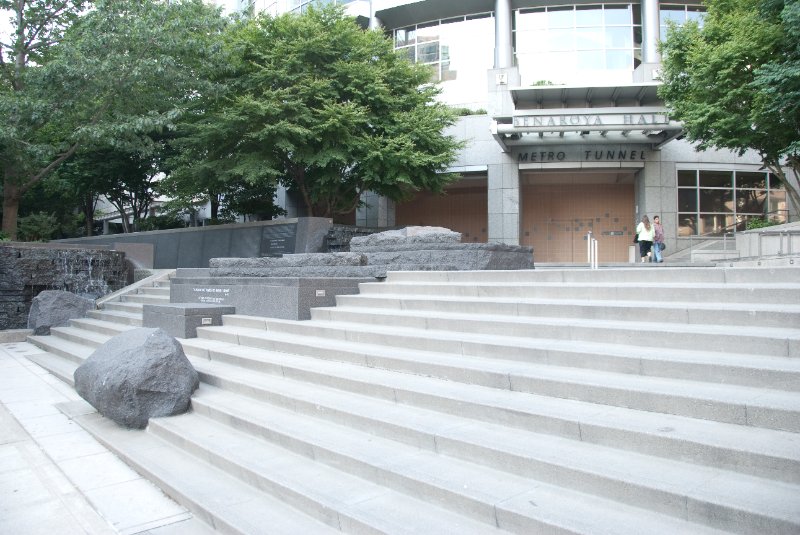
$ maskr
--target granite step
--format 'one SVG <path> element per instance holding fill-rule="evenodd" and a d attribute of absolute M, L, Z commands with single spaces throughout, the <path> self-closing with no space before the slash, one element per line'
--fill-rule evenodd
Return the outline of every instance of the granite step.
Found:
<path fill-rule="evenodd" d="M 647 511 L 615 501 L 561 487 L 506 471 L 497 470 L 427 449 L 421 449 L 307 416 L 310 425 L 296 426 L 296 412 L 242 398 L 219 390 L 206 389 L 197 396 L 195 412 L 219 422 L 224 422 L 292 453 L 306 458 L 306 464 L 313 463 L 315 474 L 333 468 L 333 481 L 341 480 L 343 474 L 353 475 L 366 482 L 380 485 L 389 492 L 405 498 L 400 503 L 413 499 L 443 510 L 430 516 L 438 519 L 455 514 L 468 517 L 484 526 L 483 531 L 497 527 L 516 533 L 527 533 L 556 528 L 578 533 L 592 532 L 602 526 L 603 531 L 611 533 L 630 529 L 630 524 L 621 529 L 620 520 L 629 515 L 641 530 L 653 532 L 676 530 L 683 532 L 706 532 L 706 526 L 680 520 L 667 513 Z M 425 520 L 414 529 L 416 533 L 442 532 L 452 521 L 433 528 Z M 231 456 L 224 453 L 229 435 L 221 428 L 215 435 L 221 438 L 219 455 L 228 461 Z M 419 516 L 413 513 L 403 515 L 412 523 L 426 518 L 424 508 Z M 580 518 L 593 517 L 597 523 L 589 529 Z M 183 430 L 175 434 L 182 442 L 188 433 Z M 199 436 L 195 447 L 206 449 Z M 459 528 L 456 533 L 473 532 L 470 528 Z M 676 510 L 685 507 L 676 503 Z M 397 532 L 394 528 L 383 532 Z"/>
<path fill-rule="evenodd" d="M 94 319 L 138 327 L 142 325 L 142 314 L 140 308 L 137 312 L 127 311 L 121 311 L 105 308 L 87 312 L 87 316 Z"/>
<path fill-rule="evenodd" d="M 532 299 L 506 298 L 484 299 L 465 297 L 444 297 L 381 293 L 371 294 L 339 295 L 336 300 L 338 307 L 354 308 L 453 313 L 474 313 L 526 317 L 552 317 L 600 320 L 613 320 L 699 324 L 717 324 L 751 326 L 754 322 L 763 327 L 777 327 L 800 326 L 800 305 L 761 303 L 731 303 L 661 302 L 655 307 L 652 301 L 570 299 Z"/>
<path fill-rule="evenodd" d="M 415 333 L 442 341 L 448 338 L 457 342 L 467 335 L 473 341 L 482 336 L 518 338 L 551 338 L 576 341 L 632 345 L 647 348 L 650 337 L 659 335 L 659 347 L 678 349 L 692 349 L 703 346 L 711 338 L 715 339 L 714 350 L 722 352 L 740 352 L 769 356 L 800 357 L 800 328 L 763 327 L 759 325 L 735 326 L 712 324 L 684 324 L 659 322 L 582 319 L 571 317 L 536 317 L 504 316 L 488 313 L 447 313 L 440 311 L 383 310 L 355 307 L 338 306 L 313 309 L 311 324 L 291 325 L 284 322 L 274 322 L 267 325 L 268 330 L 291 330 L 295 332 L 323 329 L 332 336 L 354 336 L 354 333 L 383 328 L 415 338 Z M 431 342 L 420 338 L 416 342 L 423 344 Z M 409 345 L 409 341 L 403 341 L 407 347 L 422 347 Z"/>
<path fill-rule="evenodd" d="M 357 394 L 445 414 L 449 417 L 468 418 L 488 424 L 500 423 L 516 430 L 530 430 L 652 455 L 695 462 L 729 470 L 741 470 L 747 474 L 800 482 L 798 438 L 796 434 L 747 426 L 700 420 L 664 413 L 601 406 L 596 404 L 494 388 L 335 362 L 328 362 L 219 342 L 196 339 L 182 341 L 187 354 L 203 373 L 204 380 L 217 385 L 224 382 L 239 393 L 260 394 L 260 390 L 234 385 L 229 377 L 239 374 L 256 377 L 268 374 L 311 384 L 316 389 L 335 389 L 351 395 Z M 210 363 L 219 363 L 218 370 L 226 371 L 227 375 L 209 373 Z"/>
<path fill-rule="evenodd" d="M 484 337 L 474 343 L 465 340 L 455 351 L 430 351 L 413 349 L 402 344 L 388 345 L 385 339 L 374 342 L 330 338 L 312 333 L 302 336 L 266 330 L 266 318 L 236 315 L 224 316 L 225 329 L 202 329 L 198 333 L 201 338 L 216 339 L 293 354 L 342 361 L 405 372 L 503 388 L 509 388 L 510 377 L 530 364 L 697 381 L 793 391 L 800 391 L 800 359 L 692 350 L 678 350 L 653 347 L 646 351 L 628 345 L 549 339 L 511 339 L 500 337 Z"/>

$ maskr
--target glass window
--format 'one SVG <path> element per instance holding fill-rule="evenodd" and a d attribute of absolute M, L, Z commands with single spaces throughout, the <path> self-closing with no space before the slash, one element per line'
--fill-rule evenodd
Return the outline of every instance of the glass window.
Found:
<path fill-rule="evenodd" d="M 736 195 L 736 210 L 737 214 L 763 214 L 765 211 L 765 206 L 767 198 L 766 190 L 737 190 Z"/>
<path fill-rule="evenodd" d="M 766 175 L 762 172 L 735 172 L 736 187 L 739 189 L 743 188 L 766 189 Z"/>
<path fill-rule="evenodd" d="M 697 189 L 682 189 L 678 189 L 678 212 L 697 212 Z"/>
<path fill-rule="evenodd" d="M 678 187 L 697 187 L 697 171 L 691 170 L 678 170 Z"/>
<path fill-rule="evenodd" d="M 550 30 L 548 33 L 548 48 L 552 51 L 556 51 L 573 50 L 574 46 L 573 36 L 574 32 L 571 30 Z"/>
<path fill-rule="evenodd" d="M 595 50 L 576 51 L 576 68 L 583 70 L 589 70 L 601 68 L 603 67 L 605 60 L 603 52 Z"/>
<path fill-rule="evenodd" d="M 606 51 L 606 68 L 610 70 L 629 70 L 633 60 L 633 52 L 628 50 L 618 50 L 614 51 Z"/>
<path fill-rule="evenodd" d="M 518 13 L 514 20 L 514 27 L 516 31 L 543 30 L 547 28 L 547 14 L 543 8 L 535 11 L 528 10 Z"/>
<path fill-rule="evenodd" d="M 631 5 L 621 5 L 611 6 L 607 5 L 605 8 L 605 25 L 631 25 L 632 21 L 631 12 Z"/>
<path fill-rule="evenodd" d="M 428 63 L 440 60 L 439 59 L 439 42 L 433 42 L 431 43 L 417 44 L 417 62 L 422 63 Z"/>
<path fill-rule="evenodd" d="M 600 53 L 604 47 L 605 37 L 602 28 L 577 28 L 575 34 L 575 48 L 579 50 L 594 50 Z"/>
<path fill-rule="evenodd" d="M 412 26 L 411 28 L 407 28 L 401 29 L 395 31 L 395 46 L 400 47 L 416 43 L 416 34 L 415 30 Z"/>
<path fill-rule="evenodd" d="M 728 171 L 699 171 L 699 186 L 703 188 L 733 188 L 732 176 L 732 172 Z"/>
<path fill-rule="evenodd" d="M 699 219 L 699 223 L 698 234 L 705 235 L 724 234 L 724 233 L 733 231 L 736 219 L 733 215 L 713 214 L 702 214 Z"/>
<path fill-rule="evenodd" d="M 597 6 L 576 6 L 575 21 L 576 26 L 595 26 L 599 27 L 603 25 L 603 11 L 601 7 Z"/>
<path fill-rule="evenodd" d="M 770 173 L 768 174 L 769 182 L 769 189 L 785 189 L 785 185 L 783 183 L 776 175 Z"/>
<path fill-rule="evenodd" d="M 698 232 L 698 219 L 696 214 L 678 214 L 678 235 L 683 236 L 696 235 Z"/>
<path fill-rule="evenodd" d="M 624 27 L 611 27 L 605 29 L 606 37 L 606 48 L 633 48 L 633 34 L 630 28 Z"/>
<path fill-rule="evenodd" d="M 699 189 L 699 206 L 700 212 L 708 212 L 733 213 L 733 191 L 730 189 Z"/>
<path fill-rule="evenodd" d="M 568 7 L 548 8 L 547 15 L 547 21 L 549 29 L 558 28 L 572 28 L 574 25 L 574 10 L 572 6 Z"/>

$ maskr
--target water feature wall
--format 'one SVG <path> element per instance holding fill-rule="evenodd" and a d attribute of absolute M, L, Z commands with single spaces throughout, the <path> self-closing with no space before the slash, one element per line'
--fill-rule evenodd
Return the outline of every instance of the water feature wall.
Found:
<path fill-rule="evenodd" d="M 63 290 L 94 299 L 121 288 L 128 283 L 128 267 L 123 253 L 102 248 L 89 248 L 64 245 L 6 242 L 0 244 L 0 330 L 8 329 L 25 328 L 32 299 L 42 290 Z"/>

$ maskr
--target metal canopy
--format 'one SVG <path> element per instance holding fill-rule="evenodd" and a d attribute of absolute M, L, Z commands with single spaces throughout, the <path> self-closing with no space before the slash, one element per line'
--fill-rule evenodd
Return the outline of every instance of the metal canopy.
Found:
<path fill-rule="evenodd" d="M 492 134 L 506 153 L 513 147 L 549 145 L 618 144 L 641 144 L 657 149 L 683 134 L 683 128 L 680 122 L 669 120 L 663 101 L 657 96 L 658 81 L 618 85 L 598 86 L 541 86 L 510 89 L 515 108 L 512 117 L 496 117 L 492 125 Z"/>

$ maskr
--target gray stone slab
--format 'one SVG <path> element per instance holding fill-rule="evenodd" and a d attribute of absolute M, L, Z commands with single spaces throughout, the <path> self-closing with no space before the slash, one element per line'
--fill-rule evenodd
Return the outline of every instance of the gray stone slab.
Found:
<path fill-rule="evenodd" d="M 170 301 L 174 303 L 200 303 L 231 306 L 235 307 L 238 314 L 244 314 L 295 320 L 310 319 L 310 309 L 315 307 L 334 306 L 336 294 L 358 294 L 358 285 L 362 282 L 373 282 L 375 278 L 355 277 L 270 277 L 221 277 L 199 278 L 172 278 Z"/>
<path fill-rule="evenodd" d="M 217 326 L 222 325 L 222 316 L 226 314 L 235 314 L 237 309 L 233 306 L 203 303 L 171 303 L 167 304 L 143 304 L 143 327 L 163 328 L 171 336 L 182 338 L 191 338 L 196 337 L 196 328 L 202 326 Z"/>

